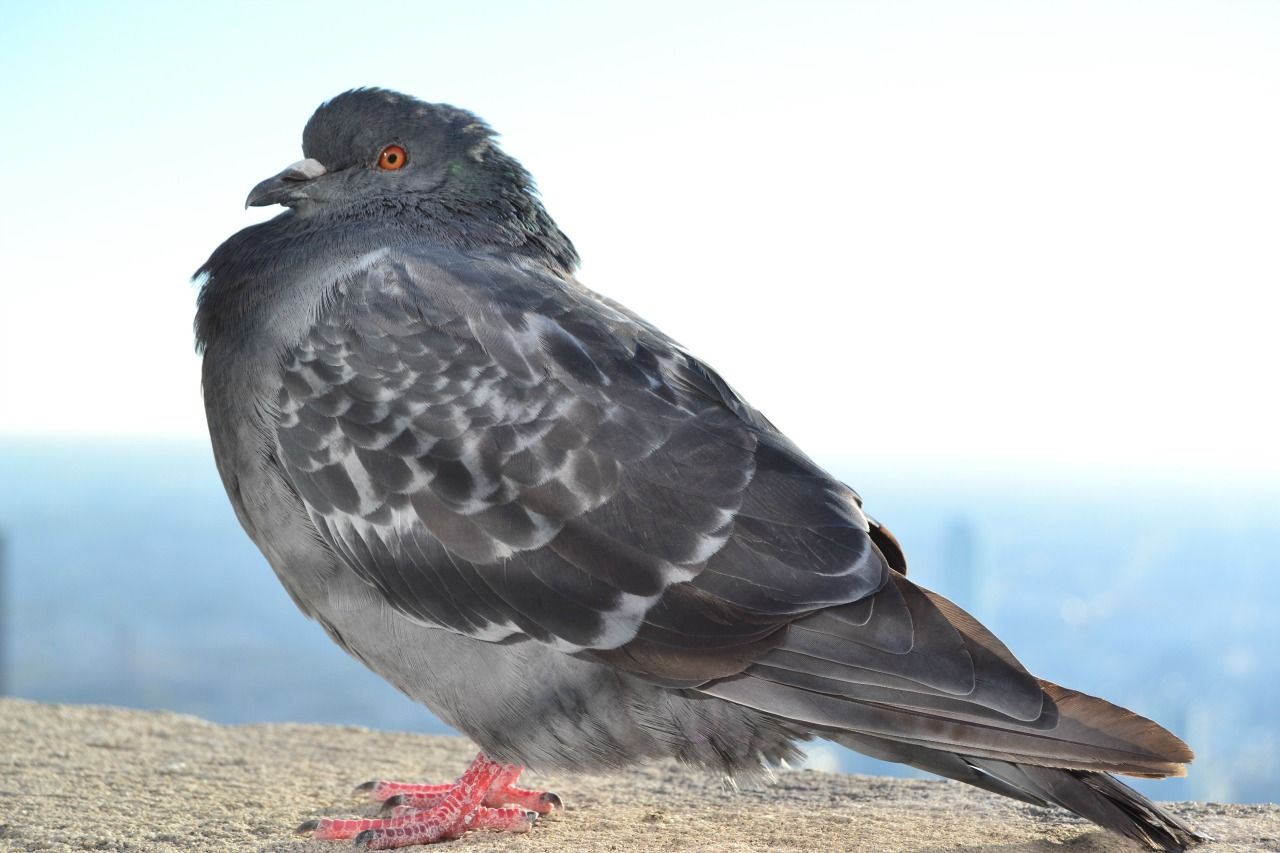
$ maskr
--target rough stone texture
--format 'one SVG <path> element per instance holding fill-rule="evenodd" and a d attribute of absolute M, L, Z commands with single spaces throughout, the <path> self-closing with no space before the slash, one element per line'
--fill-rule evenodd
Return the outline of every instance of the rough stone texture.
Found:
<path fill-rule="evenodd" d="M 0 702 L 0 850 L 229 851 L 290 851 L 328 853 L 350 849 L 350 842 L 316 842 L 293 837 L 292 828 L 310 817 L 373 814 L 374 806 L 351 798 L 352 786 L 371 777 L 441 781 L 459 773 L 475 752 L 463 739 L 309 725 L 220 726 L 189 716 L 89 706 L 54 706 L 3 698 Z M 527 778 L 529 782 L 561 793 L 568 812 L 542 822 L 525 836 L 476 833 L 438 849 L 458 851 L 743 851 L 1054 851 L 1135 851 L 1140 849 L 1059 811 L 1026 806 L 953 783 L 787 771 L 771 785 L 732 792 L 716 779 L 669 763 L 614 776 L 590 777 L 559 774 Z M 1280 806 L 1182 804 L 1173 809 L 1219 840 L 1204 851 L 1280 850 Z"/>

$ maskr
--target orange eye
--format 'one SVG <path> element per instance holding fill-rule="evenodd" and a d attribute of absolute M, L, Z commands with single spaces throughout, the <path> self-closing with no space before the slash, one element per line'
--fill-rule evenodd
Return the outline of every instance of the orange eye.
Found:
<path fill-rule="evenodd" d="M 381 169 L 394 171 L 403 168 L 407 163 L 407 151 L 402 147 L 398 145 L 390 145 L 382 150 L 378 160 L 378 165 Z"/>

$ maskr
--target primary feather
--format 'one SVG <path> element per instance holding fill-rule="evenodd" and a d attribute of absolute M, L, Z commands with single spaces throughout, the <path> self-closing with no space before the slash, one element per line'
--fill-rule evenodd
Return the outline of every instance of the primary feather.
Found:
<path fill-rule="evenodd" d="M 814 734 L 1030 802 L 1055 803 L 1156 848 L 1177 850 L 1196 839 L 1191 829 L 1106 774 L 1179 775 L 1192 754 L 1178 738 L 1141 716 L 1033 677 L 995 637 L 956 605 L 910 582 L 897 540 L 864 514 L 859 496 L 817 466 L 708 368 L 655 328 L 572 278 L 577 254 L 538 202 L 527 173 L 497 147 L 486 125 L 463 111 L 380 90 L 355 90 L 324 105 L 305 129 L 303 150 L 313 165 L 264 183 L 254 193 L 294 209 L 233 236 L 205 263 L 197 324 L 210 429 L 218 465 L 237 514 L 300 607 L 350 652 L 501 759 L 541 766 L 612 766 L 664 755 L 735 772 L 794 755 L 794 742 Z M 377 172 L 377 151 L 391 142 L 408 150 L 408 166 L 390 175 Z"/>

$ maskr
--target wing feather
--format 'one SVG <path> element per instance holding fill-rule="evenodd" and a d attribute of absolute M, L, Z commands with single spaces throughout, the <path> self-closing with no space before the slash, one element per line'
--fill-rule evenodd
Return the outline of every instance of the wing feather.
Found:
<path fill-rule="evenodd" d="M 476 256 L 426 257 L 387 254 L 340 284 L 305 340 L 285 355 L 277 408 L 279 456 L 323 539 L 394 608 L 411 619 L 498 642 L 521 636 L 591 655 L 627 646 L 630 660 L 648 659 L 655 679 L 705 678 L 739 670 L 796 615 L 862 598 L 882 585 L 886 570 L 871 545 L 856 496 L 812 464 L 712 372 L 641 321 L 574 284 L 535 269 L 521 269 Z"/>

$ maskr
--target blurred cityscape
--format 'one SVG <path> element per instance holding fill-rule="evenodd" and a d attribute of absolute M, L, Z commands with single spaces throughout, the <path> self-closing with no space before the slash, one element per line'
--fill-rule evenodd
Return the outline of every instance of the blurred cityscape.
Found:
<path fill-rule="evenodd" d="M 960 487 L 948 478 L 866 471 L 852 463 L 830 467 L 859 490 L 870 508 L 905 544 L 914 580 L 953 598 L 994 630 L 1034 673 L 1150 715 L 1189 741 L 1199 755 L 1187 779 L 1135 783 L 1157 798 L 1247 802 L 1280 801 L 1280 619 L 1280 505 L 1254 491 L 1199 493 L 1151 490 L 1120 494 L 1103 487 L 1055 491 L 1025 487 Z M 446 731 L 444 725 L 350 659 L 299 614 L 235 520 L 204 445 L 0 444 L 0 693 L 51 702 L 101 703 L 187 712 L 220 722 L 312 721 L 420 731 Z M 825 744 L 816 744 L 809 755 L 814 766 L 862 773 L 920 775 Z"/>

